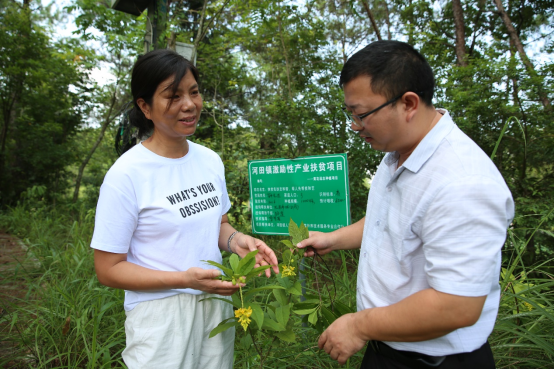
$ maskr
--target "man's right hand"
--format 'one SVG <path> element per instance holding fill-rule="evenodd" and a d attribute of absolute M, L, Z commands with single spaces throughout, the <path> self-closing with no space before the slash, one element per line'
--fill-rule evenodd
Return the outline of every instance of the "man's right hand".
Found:
<path fill-rule="evenodd" d="M 319 255 L 324 255 L 334 250 L 333 246 L 334 244 L 333 240 L 332 233 L 327 233 L 315 231 L 309 231 L 309 238 L 304 240 L 297 244 L 297 247 L 301 249 L 306 248 L 304 255 L 306 257 L 311 257 L 315 255 L 316 250 Z"/>
<path fill-rule="evenodd" d="M 314 256 L 316 250 L 319 255 L 324 255 L 334 250 L 344 250 L 360 248 L 362 240 L 365 218 L 365 217 L 353 224 L 328 233 L 313 231 L 309 231 L 309 238 L 306 239 L 297 244 L 298 248 L 306 248 L 304 256 L 309 257 Z"/>

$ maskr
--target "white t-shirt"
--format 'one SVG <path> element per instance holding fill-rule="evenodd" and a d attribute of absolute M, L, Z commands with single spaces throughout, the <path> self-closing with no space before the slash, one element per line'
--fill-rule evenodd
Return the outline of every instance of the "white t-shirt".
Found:
<path fill-rule="evenodd" d="M 358 310 L 392 305 L 419 291 L 430 288 L 449 294 L 472 297 L 487 296 L 481 315 L 476 324 L 456 330 L 439 338 L 417 342 L 387 342 L 392 348 L 437 356 L 473 351 L 484 344 L 493 329 L 498 309 L 500 296 L 499 275 L 501 263 L 501 249 L 504 243 L 507 229 L 514 215 L 514 205 L 510 191 L 495 165 L 483 151 L 455 125 L 447 111 L 439 110 L 444 115 L 420 143 L 403 165 L 397 169 L 398 153 L 388 153 L 382 161 L 372 182 L 369 194 L 357 279 L 357 300 Z"/>
<path fill-rule="evenodd" d="M 141 144 L 135 146 L 121 156 L 108 171 L 101 188 L 97 207 L 94 232 L 91 247 L 102 251 L 127 254 L 127 261 L 153 270 L 170 271 L 184 271 L 192 267 L 213 268 L 202 260 L 221 262 L 221 254 L 218 246 L 221 218 L 230 208 L 224 175 L 224 166 L 219 156 L 210 149 L 188 141 L 189 151 L 184 157 L 176 159 L 166 158 L 153 153 Z M 201 294 L 201 291 L 190 289 L 174 289 L 155 291 L 125 291 L 125 310 L 130 311 L 140 302 L 168 297 L 180 293 Z"/>

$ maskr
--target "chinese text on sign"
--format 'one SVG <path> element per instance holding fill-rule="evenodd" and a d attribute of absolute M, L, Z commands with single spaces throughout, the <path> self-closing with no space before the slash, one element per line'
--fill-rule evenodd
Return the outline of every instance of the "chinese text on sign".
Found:
<path fill-rule="evenodd" d="M 248 164 L 250 184 L 250 197 L 252 213 L 252 224 L 253 232 L 260 234 L 287 235 L 290 217 L 298 224 L 303 221 L 310 230 L 328 232 L 350 224 L 350 205 L 348 173 L 346 154 L 333 154 L 335 155 L 314 156 L 291 159 L 252 160 Z"/>

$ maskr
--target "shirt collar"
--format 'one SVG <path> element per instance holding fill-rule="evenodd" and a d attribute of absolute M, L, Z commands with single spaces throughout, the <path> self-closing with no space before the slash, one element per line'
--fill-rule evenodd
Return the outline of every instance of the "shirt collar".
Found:
<path fill-rule="evenodd" d="M 431 130 L 422 140 L 401 167 L 403 167 L 414 173 L 417 173 L 424 163 L 429 159 L 439 146 L 442 141 L 453 128 L 455 124 L 452 119 L 447 110 L 438 108 L 437 111 L 443 115 L 437 123 Z M 398 161 L 399 155 L 397 152 L 389 152 L 384 159 L 386 165 L 390 166 Z"/>

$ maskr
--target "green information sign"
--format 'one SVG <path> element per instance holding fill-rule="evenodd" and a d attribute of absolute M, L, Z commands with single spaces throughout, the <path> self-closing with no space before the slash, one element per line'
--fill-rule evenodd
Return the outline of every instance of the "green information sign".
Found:
<path fill-rule="evenodd" d="M 329 232 L 350 224 L 350 200 L 347 159 L 346 154 L 327 155 L 304 157 L 293 159 L 253 160 L 248 163 L 250 186 L 250 202 L 252 213 L 252 226 L 253 232 L 259 234 L 288 235 L 288 225 L 291 217 L 298 225 L 302 222 L 312 231 L 318 231 Z"/>

